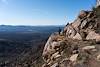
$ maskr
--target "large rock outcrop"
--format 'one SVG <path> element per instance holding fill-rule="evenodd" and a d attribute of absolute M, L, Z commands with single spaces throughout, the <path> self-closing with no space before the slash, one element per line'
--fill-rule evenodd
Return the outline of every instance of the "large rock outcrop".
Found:
<path fill-rule="evenodd" d="M 41 67 L 100 67 L 100 7 L 96 7 L 98 8 L 94 8 L 96 9 L 92 11 L 84 11 L 82 10 L 79 15 L 77 19 L 72 23 L 66 25 L 61 33 L 62 34 L 55 33 L 50 36 L 44 48 L 43 53 L 43 58 L 45 62 L 45 64 Z"/>

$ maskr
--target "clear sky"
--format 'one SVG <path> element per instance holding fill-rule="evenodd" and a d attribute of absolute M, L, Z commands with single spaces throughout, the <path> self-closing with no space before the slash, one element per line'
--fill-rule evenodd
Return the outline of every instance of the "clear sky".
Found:
<path fill-rule="evenodd" d="M 91 8 L 92 8 L 93 5 L 95 5 L 95 0 L 0 0 L 0 26 L 1 24 L 10 25 L 63 25 L 70 21 L 73 21 L 78 14 L 80 10 L 87 10 Z"/>

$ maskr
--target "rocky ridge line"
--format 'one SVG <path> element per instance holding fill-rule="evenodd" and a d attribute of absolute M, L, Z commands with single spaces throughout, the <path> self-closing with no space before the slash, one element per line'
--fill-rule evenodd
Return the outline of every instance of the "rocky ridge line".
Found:
<path fill-rule="evenodd" d="M 44 48 L 43 53 L 43 58 L 45 62 L 43 66 L 41 67 L 100 67 L 100 6 L 99 6 L 95 8 L 91 11 L 86 11 L 82 10 L 79 15 L 77 19 L 72 23 L 66 25 L 63 30 L 60 34 L 56 33 L 52 34 L 49 38 Z"/>

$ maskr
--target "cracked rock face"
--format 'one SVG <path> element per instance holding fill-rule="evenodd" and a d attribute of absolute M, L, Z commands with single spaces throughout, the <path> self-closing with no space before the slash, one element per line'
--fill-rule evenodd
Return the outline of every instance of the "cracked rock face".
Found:
<path fill-rule="evenodd" d="M 100 41 L 100 31 L 99 33 L 95 31 L 98 31 L 95 29 L 100 29 L 100 20 L 99 22 L 100 19 L 96 18 L 98 17 L 94 11 L 81 11 L 77 19 L 72 23 L 66 26 L 65 27 L 63 32 L 64 34 L 67 38 L 72 38 L 80 40 L 85 39 L 87 40 L 94 39 L 98 42 Z M 97 12 L 100 11 L 99 9 Z M 100 7 L 97 8 L 100 9 Z"/>
<path fill-rule="evenodd" d="M 100 30 L 99 32 L 100 28 L 100 17 L 98 12 L 100 12 L 100 7 L 99 7 L 95 9 L 97 10 L 95 11 L 81 11 L 78 17 L 74 22 L 69 24 L 65 26 L 64 30 L 61 33 L 63 34 L 52 34 L 49 38 L 44 48 L 43 53 L 43 58 L 45 62 L 45 64 L 41 67 L 100 67 Z"/>

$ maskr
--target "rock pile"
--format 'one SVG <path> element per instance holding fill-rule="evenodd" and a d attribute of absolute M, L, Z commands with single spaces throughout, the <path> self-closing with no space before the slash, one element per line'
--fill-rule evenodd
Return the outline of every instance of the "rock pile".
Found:
<path fill-rule="evenodd" d="M 100 27 L 100 18 L 99 20 L 100 16 L 98 14 L 97 16 L 97 11 L 84 11 L 82 10 L 79 15 L 77 19 L 72 23 L 66 25 L 64 29 L 61 33 L 60 35 L 57 33 L 52 34 L 49 38 L 44 48 L 43 53 L 43 58 L 45 62 L 45 64 L 41 67 L 100 67 L 100 31 L 99 33 Z M 95 9 L 100 9 L 100 7 L 99 7 Z"/>
<path fill-rule="evenodd" d="M 77 19 L 72 23 L 66 26 L 65 27 L 63 32 L 65 35 L 66 36 L 69 38 L 75 38 L 73 39 L 83 40 L 81 39 L 85 40 L 84 39 L 88 40 L 91 39 L 95 39 L 98 43 L 100 40 L 100 33 L 95 32 L 98 31 L 95 29 L 99 29 L 96 27 L 100 24 L 97 22 L 97 17 L 95 13 L 96 12 L 90 11 L 84 11 L 82 10 L 79 15 L 78 18 L 79 19 Z"/>

